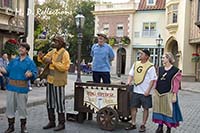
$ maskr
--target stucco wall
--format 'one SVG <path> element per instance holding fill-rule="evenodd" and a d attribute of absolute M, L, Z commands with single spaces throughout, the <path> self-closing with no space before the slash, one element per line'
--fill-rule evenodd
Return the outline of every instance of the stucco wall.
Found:
<path fill-rule="evenodd" d="M 163 10 L 158 10 L 156 11 L 138 11 L 134 16 L 134 32 L 139 32 L 140 36 L 139 37 L 135 37 L 133 36 L 134 40 L 133 38 L 134 45 L 156 45 L 156 39 L 158 36 L 159 33 L 164 41 L 163 44 L 163 45 L 165 44 L 166 36 L 165 31 L 166 33 L 165 24 L 165 11 Z M 155 37 L 142 37 L 143 25 L 144 22 L 156 22 L 156 32 L 157 32 Z"/>
<path fill-rule="evenodd" d="M 178 66 L 182 71 L 183 75 L 183 76 L 190 77 L 194 76 L 194 64 L 191 60 L 191 54 L 194 50 L 194 46 L 193 46 L 189 44 L 190 26 L 190 18 L 191 20 L 190 11 L 191 7 L 190 6 L 190 2 L 192 1 L 184 0 L 175 0 L 179 2 L 178 9 L 178 16 L 177 29 L 175 33 L 166 32 L 166 36 L 167 40 L 171 38 L 172 37 L 174 37 L 178 44 L 178 51 L 180 55 Z M 172 1 L 168 0 L 167 5 L 169 5 L 169 3 L 173 3 L 175 1 L 171 0 Z M 166 19 L 167 17 L 167 9 L 166 11 Z M 169 43 L 168 45 L 170 45 Z"/>

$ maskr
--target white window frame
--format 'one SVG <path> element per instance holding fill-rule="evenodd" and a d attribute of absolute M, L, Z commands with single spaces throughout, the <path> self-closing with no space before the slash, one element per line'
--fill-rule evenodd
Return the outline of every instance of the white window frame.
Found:
<path fill-rule="evenodd" d="M 156 0 L 147 0 L 147 5 L 155 5 L 156 4 Z"/>
<path fill-rule="evenodd" d="M 106 23 L 104 24 L 103 25 L 103 32 L 107 34 L 109 33 L 109 25 L 110 24 Z"/>
<path fill-rule="evenodd" d="M 124 25 L 122 24 L 117 24 L 116 36 L 119 37 L 123 37 L 124 35 Z"/>
<path fill-rule="evenodd" d="M 157 31 L 156 28 L 157 30 L 157 23 L 155 22 L 143 22 L 143 23 L 142 27 L 143 25 L 142 29 L 142 37 L 156 37 L 157 33 L 156 35 Z M 148 30 L 144 29 L 145 23 L 148 24 Z M 151 24 L 155 24 L 155 26 L 154 30 L 151 29 Z"/>
<path fill-rule="evenodd" d="M 156 66 L 157 65 L 158 66 L 162 66 L 162 59 L 161 61 L 162 57 L 162 56 L 164 52 L 164 48 L 162 47 L 160 48 L 156 47 L 158 48 L 147 48 L 150 52 L 150 61 Z M 139 50 L 144 49 L 142 48 L 138 48 L 136 54 L 136 60 L 139 60 Z M 158 59 L 158 51 L 160 52 L 160 56 L 159 65 L 158 62 L 156 61 L 158 61 L 157 57 Z M 159 48 L 160 50 L 158 50 Z"/>

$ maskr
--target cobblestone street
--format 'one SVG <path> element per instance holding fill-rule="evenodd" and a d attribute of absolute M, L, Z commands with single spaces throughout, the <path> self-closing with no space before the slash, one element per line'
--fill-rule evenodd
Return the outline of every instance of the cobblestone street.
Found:
<path fill-rule="evenodd" d="M 199 98 L 200 93 L 195 93 L 187 91 L 180 91 L 179 96 L 180 106 L 182 110 L 184 120 L 183 122 L 177 130 L 172 130 L 173 133 L 199 133 L 200 129 L 200 122 L 199 120 L 200 116 L 199 109 L 200 111 L 200 106 L 199 102 L 200 100 L 200 96 Z M 55 131 L 51 130 L 43 130 L 41 127 L 47 123 L 47 115 L 45 107 L 47 105 L 43 104 L 41 105 L 40 105 L 28 108 L 29 115 L 28 120 L 28 124 L 27 124 L 29 132 L 32 133 L 51 133 Z M 66 124 L 66 128 L 64 131 L 60 131 L 60 133 L 90 133 L 106 133 L 109 131 L 104 131 L 99 128 L 96 121 L 96 117 L 91 121 L 86 121 L 82 124 L 77 123 L 75 122 L 71 122 L 67 121 Z M 118 127 L 114 131 L 114 132 L 119 133 L 125 133 L 129 132 L 134 133 L 138 132 L 138 130 L 127 131 L 123 128 L 128 124 L 126 123 L 119 123 Z M 0 132 L 3 132 L 7 127 L 7 120 L 5 116 L 5 114 L 0 114 Z M 150 116 L 148 121 L 146 133 L 153 133 L 155 130 L 157 126 L 153 123 L 151 121 L 151 117 L 152 113 L 151 111 Z M 138 129 L 140 124 L 141 123 L 142 115 L 142 110 L 138 110 L 137 124 Z M 16 133 L 20 132 L 19 119 L 16 119 L 16 123 L 15 125 L 16 129 Z"/>

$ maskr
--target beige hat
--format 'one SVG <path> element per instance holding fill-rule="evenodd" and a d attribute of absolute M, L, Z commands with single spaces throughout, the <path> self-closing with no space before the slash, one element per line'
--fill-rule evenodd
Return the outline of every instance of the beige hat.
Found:
<path fill-rule="evenodd" d="M 96 36 L 101 36 L 105 38 L 106 40 L 107 38 L 107 36 L 105 32 L 101 32 L 96 34 L 98 35 Z"/>

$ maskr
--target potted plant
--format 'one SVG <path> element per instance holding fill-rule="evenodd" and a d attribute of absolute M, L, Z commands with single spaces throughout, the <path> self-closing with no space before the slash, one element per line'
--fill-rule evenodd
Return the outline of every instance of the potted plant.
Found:
<path fill-rule="evenodd" d="M 122 44 L 127 45 L 131 44 L 130 43 L 130 38 L 127 36 L 125 36 L 121 38 L 121 40 Z"/>
<path fill-rule="evenodd" d="M 200 60 L 200 55 L 197 53 L 193 53 L 192 56 L 192 61 L 195 62 L 199 62 Z"/>
<path fill-rule="evenodd" d="M 14 56 L 18 55 L 18 44 L 16 39 L 10 39 L 6 41 L 4 46 L 4 50 L 8 55 L 8 56 L 9 61 L 13 55 Z"/>
<path fill-rule="evenodd" d="M 116 42 L 116 38 L 112 37 L 111 36 L 108 40 L 108 43 L 112 46 L 114 46 L 115 45 L 117 41 Z"/>

